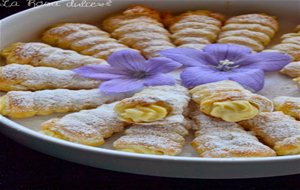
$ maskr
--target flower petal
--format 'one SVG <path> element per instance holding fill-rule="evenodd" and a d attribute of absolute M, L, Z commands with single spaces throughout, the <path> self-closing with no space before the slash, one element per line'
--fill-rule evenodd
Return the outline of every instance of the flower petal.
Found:
<path fill-rule="evenodd" d="M 181 64 L 171 59 L 163 57 L 159 57 L 150 59 L 145 63 L 146 67 L 146 72 L 153 73 L 167 73 L 172 71 L 182 66 Z"/>
<path fill-rule="evenodd" d="M 212 67 L 207 66 L 203 66 L 201 67 L 191 67 L 187 68 L 182 72 L 181 77 L 183 85 L 189 88 L 190 88 L 203 84 L 213 82 L 215 82 L 228 79 L 222 72 Z"/>
<path fill-rule="evenodd" d="M 116 68 L 133 71 L 144 71 L 145 67 L 144 66 L 145 59 L 141 54 L 136 51 L 132 50 L 122 50 L 115 52 L 109 56 L 107 60 L 110 65 Z"/>
<path fill-rule="evenodd" d="M 240 69 L 235 69 L 235 70 L 231 72 L 227 72 L 227 76 L 229 80 L 231 80 L 235 81 L 239 83 L 248 89 L 249 89 L 256 92 L 262 89 L 264 85 L 264 71 L 260 69 L 250 69 L 238 68 Z"/>
<path fill-rule="evenodd" d="M 73 71 L 79 75 L 86 78 L 89 78 L 101 80 L 107 80 L 126 77 L 127 73 L 122 70 L 118 69 L 119 68 L 114 68 L 110 66 L 106 65 L 86 65 L 88 66 L 84 66 L 74 69 Z"/>
<path fill-rule="evenodd" d="M 227 59 L 231 61 L 236 61 L 240 59 L 246 55 L 251 54 L 252 50 L 250 48 L 243 46 L 239 45 L 227 44 L 212 44 L 205 46 L 203 49 L 203 51 L 215 57 L 218 61 Z"/>
<path fill-rule="evenodd" d="M 213 57 L 208 54 L 205 53 L 200 50 L 195 49 L 191 48 L 173 48 L 169 49 L 160 51 L 160 54 L 165 57 L 169 58 L 178 62 L 184 65 L 185 66 L 191 66 L 206 65 L 213 64 L 213 65 L 217 64 L 217 61 Z"/>
<path fill-rule="evenodd" d="M 144 84 L 145 86 L 149 86 L 166 85 L 175 85 L 176 81 L 174 77 L 170 76 L 170 75 L 159 73 L 160 74 L 153 75 L 149 77 L 144 80 Z"/>
<path fill-rule="evenodd" d="M 103 82 L 100 86 L 100 91 L 107 94 L 125 93 L 138 91 L 142 89 L 143 87 L 143 82 L 142 80 L 124 79 L 114 79 L 109 81 Z"/>
<path fill-rule="evenodd" d="M 277 71 L 281 69 L 286 65 L 292 61 L 291 57 L 289 55 L 281 53 L 273 52 L 260 52 L 262 53 L 257 53 L 245 56 L 245 57 L 236 62 L 237 64 L 242 65 L 243 68 L 252 68 L 261 69 L 265 71 Z"/>

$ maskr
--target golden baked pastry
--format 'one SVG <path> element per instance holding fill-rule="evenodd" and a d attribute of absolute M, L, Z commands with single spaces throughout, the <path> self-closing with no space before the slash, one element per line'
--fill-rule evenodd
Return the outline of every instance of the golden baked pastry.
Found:
<path fill-rule="evenodd" d="M 187 89 L 181 86 L 178 85 L 174 86 L 157 86 L 149 87 L 135 94 L 133 97 L 127 98 L 119 102 L 115 107 L 115 111 L 120 119 L 129 123 L 146 123 L 158 121 L 163 120 L 166 118 L 170 119 L 174 119 L 178 117 L 184 118 L 183 115 L 185 114 L 190 98 Z"/>
<path fill-rule="evenodd" d="M 217 40 L 218 35 L 221 30 L 222 22 L 226 19 L 223 15 L 218 13 L 214 13 L 206 10 L 198 10 L 194 11 L 189 11 L 176 16 L 167 13 L 164 17 L 164 22 L 168 27 L 172 35 L 171 36 L 174 44 L 180 47 L 187 47 L 191 48 L 202 49 L 205 45 L 213 43 Z"/>
<path fill-rule="evenodd" d="M 160 123 L 138 125 L 134 125 L 125 131 L 125 135 L 116 140 L 113 144 L 114 148 L 118 150 L 124 151 L 144 154 L 167 155 L 178 155 L 182 151 L 185 140 L 184 136 L 188 134 L 187 128 L 187 123 L 181 121 L 171 120 L 166 119 Z"/>
<path fill-rule="evenodd" d="M 160 15 L 157 11 L 147 7 L 139 5 L 135 6 L 131 6 L 120 14 L 114 15 L 105 19 L 102 24 L 105 30 L 111 33 L 112 36 L 118 39 L 121 43 L 125 44 L 130 47 L 140 50 L 144 56 L 149 57 L 154 57 L 159 56 L 159 51 L 175 47 L 171 42 L 169 32 L 162 25 Z"/>
<path fill-rule="evenodd" d="M 276 154 L 272 149 L 260 143 L 258 139 L 253 135 L 251 133 L 247 132 L 237 124 L 232 122 L 227 122 L 220 119 L 207 116 L 202 113 L 198 109 L 191 113 L 190 115 L 194 122 L 193 129 L 196 130 L 195 134 L 195 138 L 191 144 L 195 149 L 199 153 L 200 157 L 227 158 L 225 157 L 266 157 L 275 156 Z"/>
<path fill-rule="evenodd" d="M 300 120 L 300 98 L 298 97 L 280 96 L 276 97 L 273 100 L 276 112 L 277 111 L 281 111 L 285 114 L 289 115 L 299 120 Z"/>
<path fill-rule="evenodd" d="M 295 31 L 296 32 L 300 32 L 300 24 L 296 26 Z"/>
<path fill-rule="evenodd" d="M 280 72 L 284 74 L 289 75 L 291 77 L 300 77 L 300 61 L 296 61 L 298 62 L 292 62 L 285 66 Z"/>
<path fill-rule="evenodd" d="M 105 59 L 114 52 L 125 49 L 129 49 L 128 47 L 120 43 L 116 40 L 110 37 L 108 33 L 101 30 L 97 27 L 92 25 L 79 23 L 63 23 L 52 27 L 43 33 L 42 40 L 47 43 L 51 45 L 60 47 L 66 49 L 71 49 L 85 55 L 93 56 L 93 57 Z"/>
<path fill-rule="evenodd" d="M 37 42 L 31 42 L 29 43 L 14 43 L 3 49 L 1 53 L 6 59 L 7 64 L 11 64 L 15 63 L 22 64 L 26 64 L 34 66 L 38 66 L 53 67 L 59 69 L 73 69 L 82 66 L 92 64 L 105 64 L 106 62 L 105 60 L 79 54 L 75 51 L 65 50 L 58 48 L 52 47 L 46 44 Z"/>
<path fill-rule="evenodd" d="M 251 131 L 261 140 L 276 151 L 277 155 L 287 155 L 300 154 L 300 122 L 296 120 L 290 116 L 286 115 L 281 112 L 264 112 L 253 118 L 252 119 L 239 122 L 244 128 Z"/>
<path fill-rule="evenodd" d="M 61 139 L 91 146 L 99 146 L 105 143 L 104 139 L 111 136 L 115 133 L 123 131 L 125 124 L 124 122 L 118 120 L 114 112 L 113 113 L 113 108 L 115 103 L 103 105 L 95 109 L 89 110 L 83 110 L 79 112 L 66 115 L 64 117 L 51 119 L 41 124 L 41 132 L 47 135 L 55 137 Z"/>
<path fill-rule="evenodd" d="M 264 51 L 271 52 L 280 52 L 288 54 L 292 57 L 294 61 L 300 61 L 300 32 L 296 27 L 295 31 L 297 32 L 293 33 L 288 33 L 281 36 L 281 42 L 278 44 L 273 46 L 269 49 L 268 49 Z"/>
<path fill-rule="evenodd" d="M 275 17 L 264 14 L 246 14 L 232 17 L 226 21 L 224 26 L 222 27 L 222 31 L 219 36 L 218 43 L 228 43 L 242 45 L 246 46 L 256 51 L 262 51 L 266 45 L 268 45 L 270 41 L 273 37 L 279 28 L 278 23 Z"/>
<path fill-rule="evenodd" d="M 90 89 L 97 88 L 101 82 L 96 80 L 81 77 L 77 75 L 73 71 L 67 70 L 59 70 L 54 68 L 46 67 L 34 67 L 29 65 L 11 64 L 0 67 L 0 91 L 23 90 L 30 90 L 32 91 L 48 89 Z"/>
<path fill-rule="evenodd" d="M 86 90 L 76 90 L 59 89 L 55 90 L 46 90 L 33 92 L 27 91 L 11 91 L 6 94 L 0 98 L 0 114 L 6 116 L 13 118 L 23 118 L 32 117 L 36 115 L 49 115 L 53 113 L 62 113 L 74 111 L 78 111 L 84 109 L 88 109 L 95 108 L 105 103 L 109 103 L 126 97 L 125 95 L 113 96 L 100 93 L 98 89 Z"/>
<path fill-rule="evenodd" d="M 194 88 L 190 91 L 193 101 L 200 105 L 200 110 L 206 114 L 222 119 L 229 122 L 235 122 L 255 117 L 259 112 L 268 112 L 273 110 L 273 103 L 265 97 L 257 94 L 254 94 L 249 91 L 245 89 L 239 84 L 233 81 L 226 80 L 222 81 L 216 82 L 200 85 Z"/>

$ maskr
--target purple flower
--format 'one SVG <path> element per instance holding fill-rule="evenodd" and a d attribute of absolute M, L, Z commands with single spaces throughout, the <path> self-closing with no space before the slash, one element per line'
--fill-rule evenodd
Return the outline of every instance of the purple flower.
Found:
<path fill-rule="evenodd" d="M 232 80 L 237 82 L 249 89 L 256 91 L 258 91 L 262 89 L 264 85 L 264 71 L 278 71 L 291 61 L 291 57 L 288 55 L 280 53 L 270 52 L 252 53 L 251 49 L 244 46 L 227 44 L 212 44 L 206 46 L 203 51 L 190 48 L 174 48 L 161 51 L 160 54 L 168 58 L 170 58 L 182 64 L 186 67 L 181 74 L 181 77 L 183 85 L 190 88 L 203 84 L 213 82 L 224 80 Z"/>
<path fill-rule="evenodd" d="M 168 85 L 174 85 L 176 81 L 174 78 L 166 74 L 167 73 L 180 67 L 181 67 L 181 64 L 169 58 L 161 57 L 154 58 L 147 60 L 141 55 L 137 52 L 132 50 L 122 50 L 114 53 L 110 55 L 107 61 L 110 65 L 90 65 L 81 67 L 73 70 L 82 77 L 96 79 L 104 81 L 99 87 L 102 92 L 107 93 L 118 93 L 135 92 L 141 90 L 145 86 Z"/>

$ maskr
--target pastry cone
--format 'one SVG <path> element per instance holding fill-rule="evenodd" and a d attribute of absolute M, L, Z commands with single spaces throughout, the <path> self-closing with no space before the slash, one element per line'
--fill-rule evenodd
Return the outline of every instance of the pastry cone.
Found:
<path fill-rule="evenodd" d="M 53 67 L 59 69 L 73 69 L 82 66 L 92 64 L 102 64 L 107 62 L 101 59 L 97 59 L 89 56 L 84 56 L 76 52 L 52 47 L 46 44 L 35 42 L 29 43 L 16 43 L 12 44 L 6 48 L 0 53 L 5 57 L 8 64 L 18 63 L 19 64 L 26 64 L 34 66 L 38 66 Z"/>
<path fill-rule="evenodd" d="M 180 121 L 184 121 L 184 116 L 187 109 L 190 98 L 188 94 L 188 90 L 181 86 L 178 85 L 174 86 L 158 86 L 150 87 L 146 88 L 140 92 L 136 93 L 133 97 L 124 99 L 117 104 L 114 111 L 118 114 L 119 119 L 125 121 L 129 123 L 145 123 L 154 122 L 159 123 L 162 121 L 172 121 L 171 123 Z"/>
<path fill-rule="evenodd" d="M 114 112 L 113 113 L 113 108 L 115 103 L 103 105 L 95 109 L 89 110 L 84 110 L 76 113 L 72 113 L 60 118 L 51 119 L 45 122 L 41 126 L 41 132 L 47 135 L 55 137 L 61 139 L 91 146 L 99 146 L 105 143 L 104 139 L 111 136 L 115 133 L 123 131 L 125 124 L 124 122 L 118 120 Z"/>
<path fill-rule="evenodd" d="M 273 100 L 276 112 L 277 111 L 282 111 L 284 114 L 289 115 L 299 120 L 300 120 L 300 98 L 298 97 L 297 97 L 280 96 L 273 99 Z"/>
<path fill-rule="evenodd" d="M 77 75 L 73 71 L 67 70 L 59 70 L 54 68 L 46 67 L 34 67 L 29 65 L 12 64 L 0 67 L 0 91 L 23 90 L 23 91 L 28 90 L 32 91 L 48 89 L 59 89 L 57 88 L 66 89 L 90 89 L 99 87 L 100 82 L 96 80 L 91 79 L 83 78 Z"/>
<path fill-rule="evenodd" d="M 291 77 L 300 77 L 300 61 L 296 61 L 298 62 L 292 62 L 285 66 L 280 72 L 284 74 L 289 75 Z"/>
<path fill-rule="evenodd" d="M 118 39 L 121 43 L 125 44 L 130 47 L 140 50 L 144 56 L 148 57 L 152 57 L 159 56 L 158 52 L 169 48 L 173 48 L 174 46 L 171 42 L 169 33 L 163 26 L 161 22 L 160 14 L 156 11 L 147 7 L 141 6 L 131 6 L 120 14 L 109 17 L 102 23 L 104 29 L 111 33 L 112 36 Z"/>
<path fill-rule="evenodd" d="M 285 155 L 300 154 L 300 122 L 291 117 L 280 112 L 265 112 L 260 114 L 254 118 L 240 122 L 241 125 L 248 130 L 252 131 L 255 135 L 265 143 L 276 151 L 277 155 Z"/>
<path fill-rule="evenodd" d="M 299 32 L 296 28 L 295 32 L 296 31 L 295 33 L 290 33 L 284 34 L 281 38 L 281 42 L 278 44 L 265 51 L 274 52 L 280 52 L 288 54 L 292 57 L 294 61 L 300 61 L 300 30 Z"/>
<path fill-rule="evenodd" d="M 225 19 L 225 17 L 218 13 L 213 13 L 209 11 L 205 10 L 198 10 L 196 11 L 191 11 L 175 16 L 169 14 L 165 16 L 164 21 L 169 28 L 169 30 L 172 34 L 171 37 L 174 44 L 180 47 L 186 47 L 191 48 L 202 49 L 205 45 L 213 43 L 217 40 L 218 35 L 221 30 L 222 23 Z"/>
<path fill-rule="evenodd" d="M 195 149 L 199 153 L 200 157 L 211 157 L 215 158 L 236 157 L 263 157 L 276 156 L 276 153 L 270 148 L 262 144 L 255 136 L 241 128 L 238 124 L 224 121 L 220 119 L 207 116 L 198 110 L 191 113 L 191 117 L 194 122 L 193 129 L 196 130 L 195 134 L 195 138 L 191 144 Z"/>
<path fill-rule="evenodd" d="M 295 81 L 300 89 L 300 77 L 296 77 L 298 78 L 294 78 L 293 81 Z"/>
<path fill-rule="evenodd" d="M 124 135 L 114 142 L 113 146 L 118 150 L 129 152 L 139 153 L 144 154 L 167 155 L 173 156 L 174 155 L 178 155 L 182 150 L 183 146 L 185 142 L 184 136 L 188 134 L 188 132 L 185 127 L 183 123 L 175 125 L 170 121 L 166 121 L 163 125 L 146 125 L 141 126 L 139 125 L 135 125 L 126 130 Z"/>
<path fill-rule="evenodd" d="M 114 52 L 125 49 L 128 49 L 128 47 L 122 44 L 118 43 L 115 39 L 111 38 L 109 34 L 101 30 L 95 26 L 86 24 L 78 23 L 63 23 L 65 24 L 60 24 L 53 27 L 44 32 L 42 37 L 43 41 L 51 45 L 60 47 L 66 49 L 71 49 L 85 55 L 93 56 L 93 57 L 105 59 Z"/>
<path fill-rule="evenodd" d="M 217 82 L 200 85 L 191 90 L 192 98 L 196 103 L 200 105 L 200 110 L 206 114 L 222 119 L 229 122 L 235 122 L 255 117 L 259 112 L 268 112 L 273 110 L 273 103 L 265 97 L 260 95 L 254 94 L 249 91 L 245 89 L 239 84 L 233 81 L 226 80 Z"/>
<path fill-rule="evenodd" d="M 98 89 L 86 90 L 76 90 L 58 89 L 56 90 L 48 90 L 32 92 L 28 91 L 11 91 L 6 94 L 0 98 L 0 114 L 6 116 L 13 118 L 23 118 L 32 117 L 36 115 L 49 115 L 53 113 L 60 113 L 77 111 L 85 109 L 95 108 L 105 103 L 109 103 L 125 97 L 125 95 L 121 96 L 111 96 L 100 93 Z"/>
<path fill-rule="evenodd" d="M 295 31 L 296 32 L 298 32 L 299 34 L 300 30 L 300 24 L 296 26 Z"/>
<path fill-rule="evenodd" d="M 256 51 L 262 51 L 269 43 L 279 28 L 277 20 L 273 17 L 265 14 L 247 14 L 243 15 L 235 16 L 227 20 L 225 24 L 222 28 L 222 31 L 219 36 L 218 43 L 226 43 L 242 45 L 246 46 Z"/>

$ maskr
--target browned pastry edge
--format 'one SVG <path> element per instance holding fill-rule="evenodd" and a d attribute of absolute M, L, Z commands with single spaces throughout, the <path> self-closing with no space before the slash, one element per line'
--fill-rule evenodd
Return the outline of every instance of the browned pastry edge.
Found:
<path fill-rule="evenodd" d="M 263 25 L 268 26 L 272 28 L 276 31 L 279 29 L 279 25 L 276 19 L 276 17 L 267 15 L 268 14 L 262 13 L 258 13 L 256 14 L 246 14 L 235 16 L 232 17 L 227 20 L 225 24 L 234 23 L 254 23 Z"/>
<path fill-rule="evenodd" d="M 162 15 L 163 24 L 167 26 L 168 27 L 172 26 L 172 25 L 180 20 L 184 17 L 192 15 L 202 15 L 214 18 L 222 22 L 223 22 L 227 19 L 226 18 L 223 14 L 209 11 L 207 10 L 197 10 L 195 11 L 190 11 L 182 13 L 176 16 L 169 12 L 164 12 L 160 15 Z"/>

